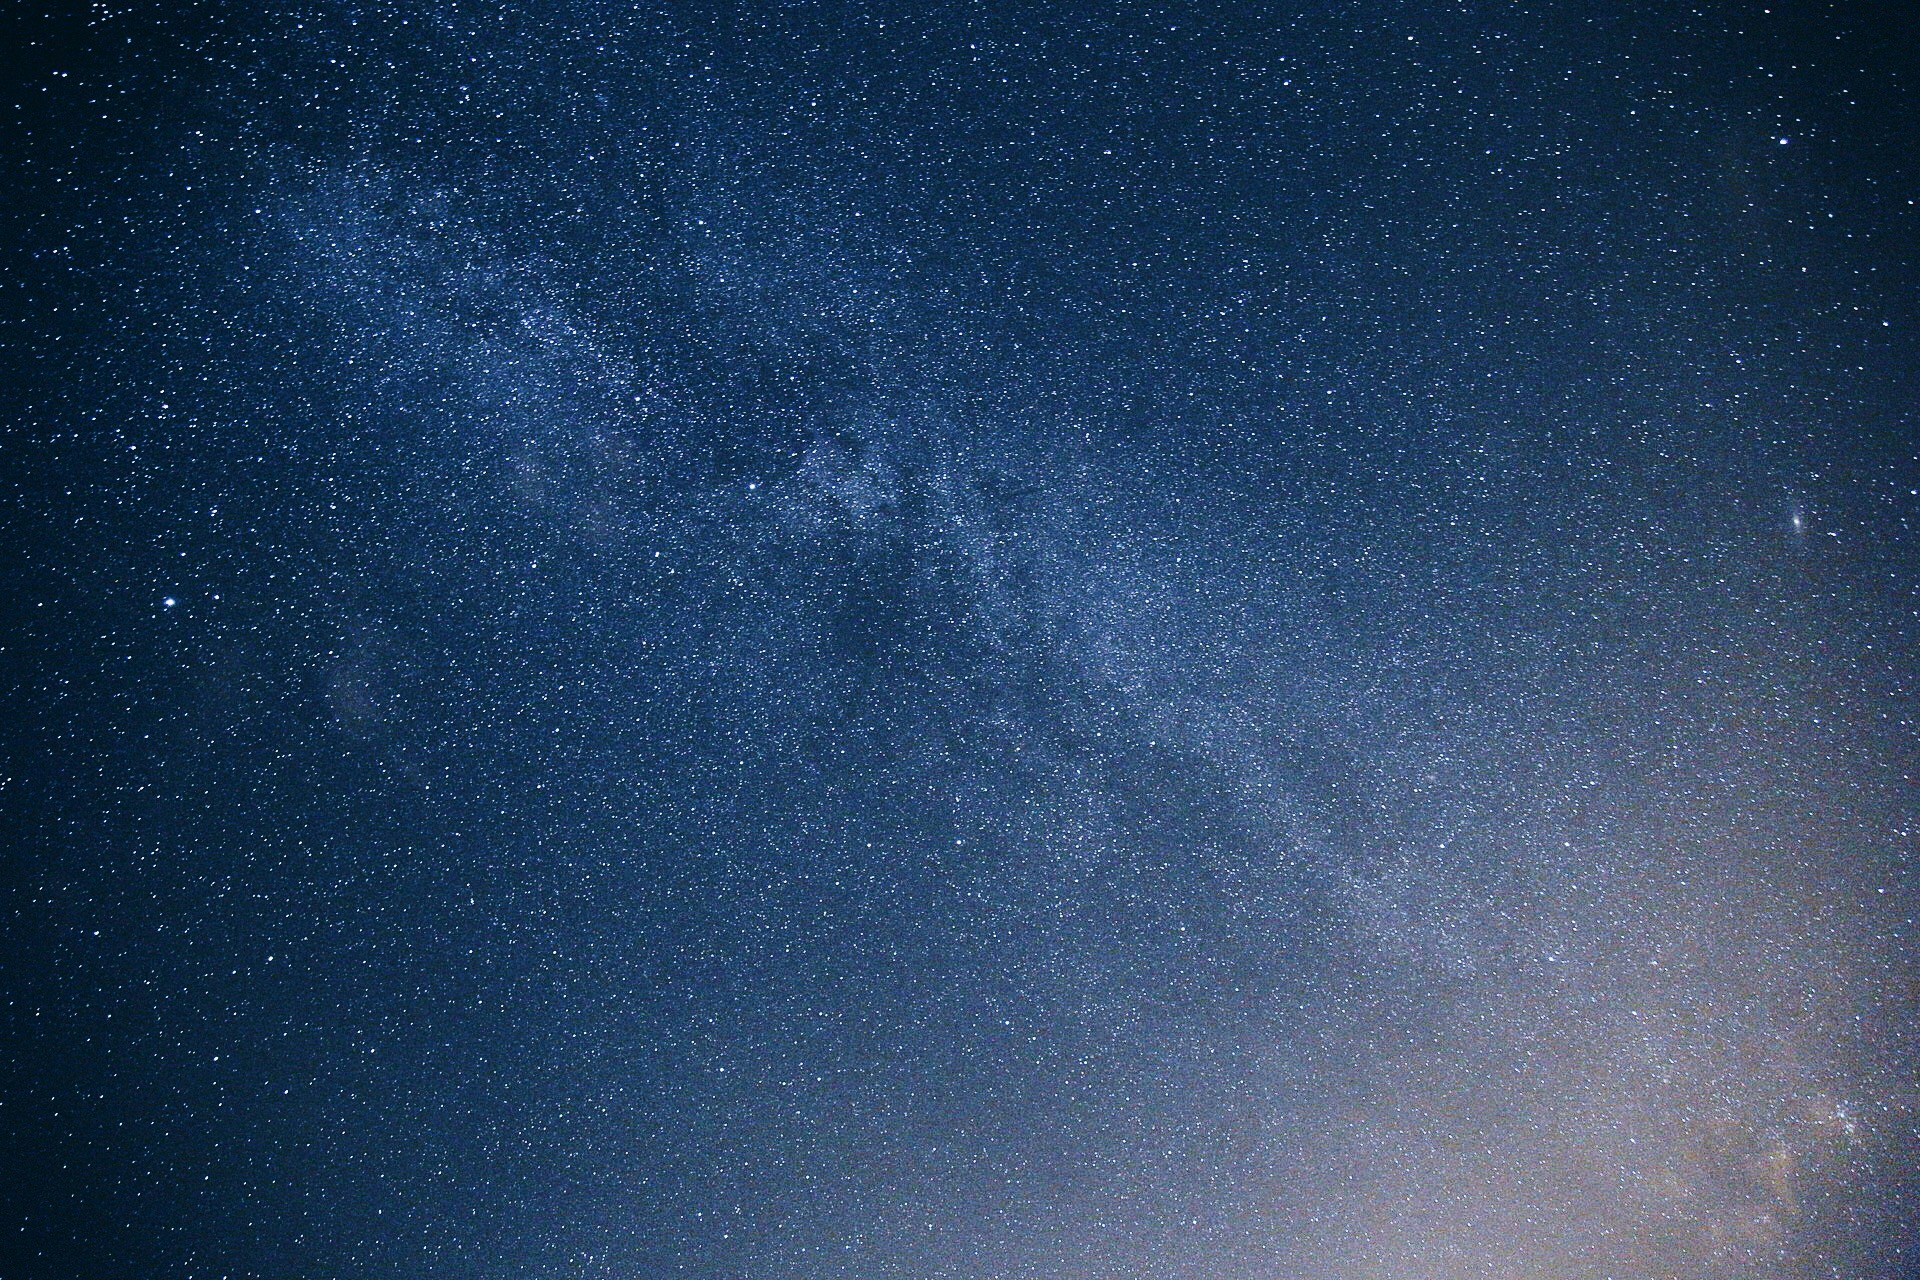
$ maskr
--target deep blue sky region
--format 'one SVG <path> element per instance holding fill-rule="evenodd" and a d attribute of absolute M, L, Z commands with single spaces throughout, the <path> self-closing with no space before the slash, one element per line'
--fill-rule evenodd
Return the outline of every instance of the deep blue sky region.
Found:
<path fill-rule="evenodd" d="M 0 202 L 0 516 L 8 581 L 0 630 L 0 1273 L 8 1277 L 533 1280 L 1904 1280 L 1920 1274 L 1920 654 L 1920 25 L 1898 5 L 670 3 L 397 0 L 151 4 L 12 7 Z"/>

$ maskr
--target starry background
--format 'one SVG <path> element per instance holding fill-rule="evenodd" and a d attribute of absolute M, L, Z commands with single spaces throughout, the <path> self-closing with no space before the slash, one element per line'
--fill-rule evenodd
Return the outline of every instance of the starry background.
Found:
<path fill-rule="evenodd" d="M 1916 797 L 1920 32 L 1898 6 L 777 4 L 321 2 L 11 9 L 0 298 L 5 556 L 0 1269 L 6 1276 L 1405 1279 L 1912 1277 L 1920 1266 Z"/>

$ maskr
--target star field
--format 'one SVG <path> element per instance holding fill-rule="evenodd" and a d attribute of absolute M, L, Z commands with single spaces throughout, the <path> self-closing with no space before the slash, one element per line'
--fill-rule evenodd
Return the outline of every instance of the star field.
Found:
<path fill-rule="evenodd" d="M 1094 1280 L 1903 1280 L 1920 1267 L 1915 833 L 1920 191 L 1910 19 L 1877 5 L 1257 5 L 344 3 L 33 8 L 9 15 L 0 464 L 8 564 L 0 902 L 0 1273 L 11 1276 Z"/>

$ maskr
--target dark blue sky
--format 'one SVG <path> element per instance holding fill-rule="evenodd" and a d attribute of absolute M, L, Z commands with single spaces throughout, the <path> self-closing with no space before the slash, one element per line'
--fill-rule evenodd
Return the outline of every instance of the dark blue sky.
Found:
<path fill-rule="evenodd" d="M 9 16 L 0 461 L 7 537 L 0 1078 L 6 1276 L 1360 1280 L 1907 1277 L 1916 1265 L 1916 570 L 1916 28 L 1889 5 L 1018 6 L 474 4 L 146 5 Z"/>

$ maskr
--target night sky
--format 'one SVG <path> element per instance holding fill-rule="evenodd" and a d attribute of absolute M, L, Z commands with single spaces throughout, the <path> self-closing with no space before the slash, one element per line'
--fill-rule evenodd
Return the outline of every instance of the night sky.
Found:
<path fill-rule="evenodd" d="M 0 205 L 0 1276 L 297 1280 L 1903 1280 L 1920 1274 L 1920 29 L 1900 5 L 797 3 L 391 0 L 146 5 L 11 7 Z"/>

